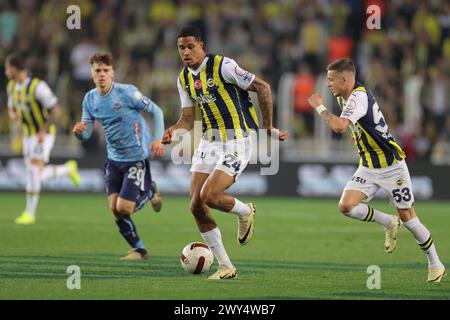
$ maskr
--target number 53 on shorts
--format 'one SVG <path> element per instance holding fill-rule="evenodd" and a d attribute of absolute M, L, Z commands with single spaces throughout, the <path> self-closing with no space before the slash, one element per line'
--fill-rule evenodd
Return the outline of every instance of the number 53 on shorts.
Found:
<path fill-rule="evenodd" d="M 412 198 L 410 188 L 406 187 L 401 189 L 396 189 L 392 190 L 392 196 L 395 201 L 396 202 L 398 203 L 402 201 L 409 202 L 411 199 Z"/>

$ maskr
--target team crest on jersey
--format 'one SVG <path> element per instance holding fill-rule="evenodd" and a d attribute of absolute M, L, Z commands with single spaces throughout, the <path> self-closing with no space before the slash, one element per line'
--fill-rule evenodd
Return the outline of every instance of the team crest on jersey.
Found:
<path fill-rule="evenodd" d="M 207 86 L 209 87 L 213 87 L 215 86 L 215 82 L 213 78 L 209 78 L 207 81 Z"/>
<path fill-rule="evenodd" d="M 117 111 L 121 109 L 122 105 L 121 107 L 120 103 L 117 102 L 113 104 L 113 108 Z"/>
<path fill-rule="evenodd" d="M 195 89 L 200 89 L 202 86 L 202 82 L 199 80 L 195 80 L 194 85 Z"/>
<path fill-rule="evenodd" d="M 355 109 L 356 105 L 356 101 L 352 99 L 350 99 L 347 104 L 345 108 L 347 110 L 351 110 Z"/>
<path fill-rule="evenodd" d="M 398 179 L 396 182 L 397 185 L 400 186 L 404 183 L 403 182 L 402 179 Z"/>

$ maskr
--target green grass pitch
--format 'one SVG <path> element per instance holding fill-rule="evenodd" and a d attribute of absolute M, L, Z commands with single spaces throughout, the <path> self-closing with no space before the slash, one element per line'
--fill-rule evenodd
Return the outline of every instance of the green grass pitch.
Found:
<path fill-rule="evenodd" d="M 247 299 L 450 299 L 450 278 L 445 278 L 441 284 L 426 284 L 427 270 L 426 258 L 404 226 L 400 231 L 398 246 L 393 254 L 383 252 L 384 232 L 382 226 L 371 223 L 365 223 L 343 217 L 337 210 L 337 200 L 316 200 L 296 198 L 242 198 L 257 205 L 254 239 L 242 248 L 236 241 L 236 216 L 212 211 L 220 227 L 226 248 L 238 271 L 238 279 L 226 281 L 207 281 L 206 276 L 217 269 L 217 261 L 207 274 L 193 275 L 187 273 L 180 267 L 179 256 L 182 249 L 189 242 L 202 241 L 188 207 L 188 197 L 164 197 L 163 212 L 154 213 L 149 205 L 134 216 L 138 231 L 151 256 L 149 260 L 142 262 L 124 262 L 119 260 L 129 248 L 118 232 L 107 206 L 106 196 L 98 194 L 75 194 L 43 193 L 39 204 L 37 224 L 30 226 L 18 226 L 13 223 L 15 216 L 24 208 L 24 193 L 0 193 L 0 299 Z M 450 268 L 450 204 L 443 202 L 417 202 L 416 209 L 421 220 L 431 231 L 442 261 Z M 70 264 L 81 267 L 81 290 L 70 290 L 65 286 L 68 277 L 67 268 Z M 369 290 L 366 285 L 369 275 L 366 268 L 371 265 L 378 265 L 381 271 L 381 289 Z M 375 208 L 393 213 L 393 209 L 387 202 L 371 202 Z"/>

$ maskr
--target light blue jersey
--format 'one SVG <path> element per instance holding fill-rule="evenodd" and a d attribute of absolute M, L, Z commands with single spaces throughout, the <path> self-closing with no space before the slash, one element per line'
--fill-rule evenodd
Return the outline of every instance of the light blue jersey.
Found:
<path fill-rule="evenodd" d="M 88 129 L 77 137 L 82 140 L 90 139 L 94 122 L 96 120 L 103 126 L 106 138 L 107 146 L 107 158 L 116 161 L 138 161 L 143 160 L 149 157 L 151 152 L 150 145 L 153 140 L 161 140 L 164 128 L 164 121 L 163 114 L 159 106 L 149 99 L 141 94 L 135 86 L 127 84 L 121 84 L 113 82 L 110 91 L 103 96 L 99 94 L 96 88 L 92 89 L 85 95 L 82 105 L 82 121 L 87 123 Z M 154 130 L 154 135 L 153 139 L 144 117 L 140 113 L 142 110 L 152 114 Z"/>

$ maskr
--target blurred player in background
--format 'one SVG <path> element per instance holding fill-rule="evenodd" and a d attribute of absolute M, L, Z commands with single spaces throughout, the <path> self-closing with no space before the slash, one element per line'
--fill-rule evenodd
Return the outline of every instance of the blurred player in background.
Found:
<path fill-rule="evenodd" d="M 323 105 L 323 98 L 316 93 L 309 98 L 310 103 L 333 131 L 343 133 L 349 126 L 360 157 L 359 167 L 345 187 L 339 203 L 339 209 L 345 215 L 362 221 L 375 222 L 384 226 L 386 231 L 385 250 L 388 254 L 396 248 L 398 230 L 403 222 L 404 226 L 411 232 L 419 246 L 428 257 L 428 282 L 440 282 L 446 271 L 438 256 L 429 230 L 421 223 L 414 210 L 414 199 L 409 171 L 404 159 L 405 155 L 402 149 L 389 132 L 387 124 L 371 91 L 355 79 L 356 71 L 353 62 L 349 59 L 338 59 L 328 65 L 328 86 L 337 100 L 342 112 L 339 118 L 330 112 Z M 369 202 L 380 187 L 388 191 L 391 201 L 395 206 L 400 217 L 390 215 L 370 207 L 361 201 Z"/>
<path fill-rule="evenodd" d="M 23 57 L 12 53 L 5 60 L 5 74 L 9 80 L 7 88 L 9 117 L 14 122 L 22 122 L 23 132 L 22 144 L 25 163 L 26 189 L 26 207 L 20 216 L 15 219 L 15 224 L 27 225 L 34 224 L 36 220 L 36 211 L 39 199 L 42 181 L 53 178 L 65 176 L 69 176 L 76 186 L 80 183 L 76 160 L 70 160 L 62 165 L 46 165 L 49 161 L 50 154 L 55 142 L 56 128 L 54 124 L 60 114 L 57 98 L 45 81 L 30 76 L 25 67 Z"/>
<path fill-rule="evenodd" d="M 151 177 L 149 159 L 150 154 L 153 158 L 164 156 L 164 148 L 161 143 L 164 127 L 164 121 L 163 114 L 159 106 L 143 95 L 135 86 L 127 84 L 121 84 L 113 82 L 114 72 L 112 55 L 107 52 L 101 52 L 93 55 L 90 59 L 92 77 L 96 87 L 88 92 L 83 99 L 81 121 L 75 124 L 73 131 L 80 140 L 90 139 L 95 119 L 104 127 L 107 145 L 107 159 L 105 165 L 105 182 L 109 205 L 121 234 L 132 248 L 122 260 L 140 260 L 148 258 L 148 253 L 138 235 L 136 227 L 131 218 L 131 214 L 139 210 L 150 200 L 154 210 L 158 212 L 162 206 L 162 200 L 156 186 Z M 141 111 L 148 112 L 152 116 L 154 131 L 153 138 Z"/>
<path fill-rule="evenodd" d="M 243 246 L 250 241 L 253 235 L 255 207 L 252 203 L 244 203 L 225 192 L 237 179 L 249 162 L 251 155 L 251 147 L 250 130 L 258 130 L 258 120 L 253 106 L 249 98 L 248 91 L 257 91 L 263 117 L 263 127 L 282 141 L 287 137 L 287 132 L 280 132 L 272 126 L 272 99 L 270 85 L 252 74 L 240 68 L 234 60 L 220 55 L 206 54 L 200 31 L 195 26 L 185 26 L 179 32 L 177 38 L 178 51 L 185 66 L 180 73 L 177 83 L 183 113 L 177 123 L 165 131 L 162 143 L 171 143 L 177 129 L 192 130 L 194 123 L 194 102 L 198 102 L 202 114 L 203 136 L 192 160 L 192 175 L 190 191 L 191 200 L 190 209 L 195 218 L 202 237 L 219 261 L 219 270 L 207 279 L 228 279 L 236 277 L 236 269 L 230 260 L 223 245 L 220 231 L 208 208 L 212 208 L 238 215 L 238 243 Z"/>

